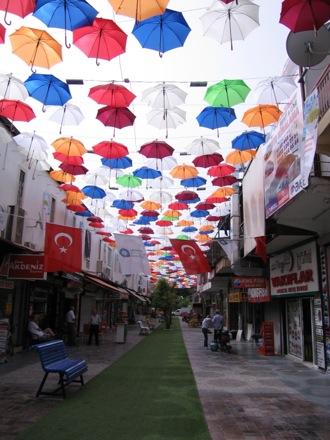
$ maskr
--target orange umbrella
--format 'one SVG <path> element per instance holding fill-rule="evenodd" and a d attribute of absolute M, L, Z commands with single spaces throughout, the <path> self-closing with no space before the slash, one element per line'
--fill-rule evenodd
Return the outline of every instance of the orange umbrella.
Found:
<path fill-rule="evenodd" d="M 23 26 L 9 36 L 12 47 L 12 52 L 23 60 L 27 64 L 31 66 L 31 70 L 34 71 L 33 67 L 36 66 L 43 67 L 49 69 L 54 65 L 62 61 L 62 46 L 47 32 L 43 30 Z"/>
<path fill-rule="evenodd" d="M 108 0 L 111 5 L 116 13 L 122 15 L 127 16 L 133 18 L 138 22 L 154 16 L 163 14 L 170 0 L 113 0 Z"/>
<path fill-rule="evenodd" d="M 275 105 L 262 105 L 260 104 L 246 111 L 243 116 L 242 121 L 245 124 L 250 127 L 262 127 L 264 130 L 264 127 L 277 122 L 281 115 L 282 115 L 282 111 Z"/>
<path fill-rule="evenodd" d="M 79 140 L 75 139 L 72 137 L 63 137 L 56 139 L 51 145 L 53 146 L 56 151 L 64 154 L 68 156 L 81 156 L 87 152 L 87 151 L 83 144 Z"/>
<path fill-rule="evenodd" d="M 234 150 L 227 155 L 226 158 L 226 162 L 234 165 L 239 164 L 241 164 L 249 161 L 253 159 L 256 155 L 256 151 L 251 149 L 249 150 L 242 150 L 244 151 L 238 150 Z"/>
<path fill-rule="evenodd" d="M 199 172 L 198 171 L 194 166 L 190 165 L 182 164 L 184 165 L 179 165 L 173 168 L 170 172 L 173 178 L 177 178 L 182 179 L 192 178 L 197 176 Z"/>
<path fill-rule="evenodd" d="M 145 200 L 147 201 L 142 202 L 140 206 L 144 209 L 147 210 L 155 210 L 160 209 L 162 205 L 161 204 L 150 200 Z"/>
<path fill-rule="evenodd" d="M 208 235 L 204 234 L 197 234 L 195 237 L 196 240 L 197 238 L 197 241 L 201 243 L 205 243 L 209 241 L 209 239 L 210 239 Z"/>
<path fill-rule="evenodd" d="M 231 195 L 236 193 L 235 189 L 234 189 L 230 187 L 222 187 L 220 188 L 219 188 L 211 194 L 211 197 L 219 197 L 217 198 L 224 197 L 231 196 Z"/>
<path fill-rule="evenodd" d="M 185 227 L 186 226 L 190 226 L 194 225 L 194 221 L 187 220 L 181 219 L 183 220 L 178 221 L 177 226 L 181 226 Z"/>
<path fill-rule="evenodd" d="M 169 217 L 176 218 L 182 216 L 182 213 L 181 212 L 177 210 L 170 209 L 163 213 L 164 218 L 165 217 Z"/>
<path fill-rule="evenodd" d="M 83 203 L 84 202 L 80 199 L 69 198 L 65 198 L 61 200 L 64 203 L 71 205 L 82 205 Z"/>
<path fill-rule="evenodd" d="M 75 181 L 75 177 L 72 174 L 68 173 L 63 172 L 65 171 L 59 170 L 55 170 L 50 172 L 50 177 L 59 182 L 69 182 L 71 183 Z"/>

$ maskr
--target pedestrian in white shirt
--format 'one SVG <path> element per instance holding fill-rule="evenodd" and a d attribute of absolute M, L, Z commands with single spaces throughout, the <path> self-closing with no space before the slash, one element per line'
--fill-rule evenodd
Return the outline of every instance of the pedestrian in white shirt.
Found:
<path fill-rule="evenodd" d="M 89 339 L 87 345 L 91 345 L 92 339 L 94 334 L 95 339 L 95 343 L 97 347 L 99 344 L 99 326 L 101 322 L 101 318 L 99 314 L 97 314 L 95 309 L 92 309 L 90 321 L 89 335 Z"/>

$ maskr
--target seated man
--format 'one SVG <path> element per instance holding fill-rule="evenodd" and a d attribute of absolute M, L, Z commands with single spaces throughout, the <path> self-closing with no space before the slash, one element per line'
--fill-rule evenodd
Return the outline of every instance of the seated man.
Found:
<path fill-rule="evenodd" d="M 31 314 L 31 319 L 28 325 L 28 330 L 30 334 L 32 340 L 49 340 L 53 338 L 54 338 L 55 334 L 54 333 L 50 328 L 45 328 L 47 329 L 43 330 L 39 327 L 38 320 L 38 316 L 34 314 L 32 316 Z"/>

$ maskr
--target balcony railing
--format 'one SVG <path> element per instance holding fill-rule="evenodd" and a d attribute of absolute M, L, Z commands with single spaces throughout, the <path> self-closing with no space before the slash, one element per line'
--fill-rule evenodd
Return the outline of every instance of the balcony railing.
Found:
<path fill-rule="evenodd" d="M 319 117 L 320 119 L 325 115 L 327 111 L 330 107 L 330 64 L 328 64 L 328 65 L 324 71 L 316 84 L 315 88 L 318 88 L 319 110 Z"/>

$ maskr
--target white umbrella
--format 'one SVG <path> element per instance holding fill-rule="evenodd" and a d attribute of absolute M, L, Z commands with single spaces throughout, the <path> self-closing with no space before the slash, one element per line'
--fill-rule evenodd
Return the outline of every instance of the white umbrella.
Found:
<path fill-rule="evenodd" d="M 108 182 L 108 178 L 97 171 L 88 171 L 85 176 L 84 181 L 86 184 L 91 185 L 99 186 L 106 185 Z"/>
<path fill-rule="evenodd" d="M 163 204 L 167 204 L 169 203 L 173 200 L 173 196 L 168 192 L 164 191 L 159 190 L 161 191 L 156 191 L 152 193 L 149 197 L 149 201 L 150 200 Z"/>
<path fill-rule="evenodd" d="M 144 200 L 144 195 L 140 192 L 136 190 L 130 188 L 125 191 L 120 193 L 119 194 L 119 199 L 135 202 Z"/>
<path fill-rule="evenodd" d="M 221 44 L 230 42 L 232 51 L 233 47 L 233 40 L 244 40 L 250 32 L 260 25 L 259 20 L 259 6 L 248 0 L 237 0 L 237 2 L 231 2 L 227 4 L 220 1 L 214 1 L 206 13 L 200 17 L 204 36 L 212 38 L 219 42 Z"/>
<path fill-rule="evenodd" d="M 297 85 L 292 77 L 285 76 L 281 77 L 278 76 L 269 78 L 258 83 L 256 87 L 249 93 L 248 97 L 249 101 L 256 104 L 275 105 L 277 106 L 284 101 L 288 100 L 297 88 Z"/>
<path fill-rule="evenodd" d="M 0 126 L 0 144 L 1 148 L 0 153 L 0 157 L 2 154 L 2 147 L 5 146 L 5 149 L 3 163 L 3 170 L 5 169 L 6 157 L 7 157 L 8 147 L 9 145 L 16 146 L 15 140 L 14 142 L 11 137 L 5 128 Z"/>
<path fill-rule="evenodd" d="M 150 187 L 156 189 L 167 189 L 172 187 L 174 183 L 174 180 L 171 178 L 167 176 L 162 176 L 152 180 L 150 183 Z"/>
<path fill-rule="evenodd" d="M 147 159 L 147 166 L 154 169 L 162 171 L 170 170 L 177 165 L 177 160 L 172 156 L 166 156 L 168 157 L 160 158 L 153 158 Z"/>
<path fill-rule="evenodd" d="M 4 99 L 19 100 L 23 101 L 28 98 L 29 94 L 23 82 L 19 79 L 15 77 L 11 74 L 0 74 L 0 94 Z"/>
<path fill-rule="evenodd" d="M 171 84 L 162 83 L 147 89 L 142 92 L 142 101 L 153 108 L 169 109 L 184 103 L 187 96 L 187 93 L 175 85 Z"/>
<path fill-rule="evenodd" d="M 32 157 L 37 159 L 37 154 L 41 152 L 46 152 L 50 148 L 44 138 L 36 134 L 35 132 L 31 133 L 27 132 L 23 132 L 13 137 L 13 138 L 17 145 L 19 150 L 22 154 L 26 154 L 26 160 L 28 160 Z M 42 160 L 44 159 L 39 159 Z"/>
<path fill-rule="evenodd" d="M 168 129 L 176 128 L 180 125 L 186 122 L 186 112 L 181 109 L 176 107 L 169 109 L 165 109 L 165 113 L 163 109 L 154 109 L 146 115 L 148 123 L 149 124 L 157 128 L 166 130 L 166 139 L 168 136 Z"/>
<path fill-rule="evenodd" d="M 209 154 L 211 154 L 219 150 L 220 146 L 218 141 L 207 138 L 205 138 L 201 136 L 201 137 L 194 140 L 186 147 L 186 151 L 190 154 L 198 156 Z"/>
<path fill-rule="evenodd" d="M 54 112 L 49 118 L 49 120 L 56 123 L 60 125 L 59 133 L 62 134 L 62 126 L 77 126 L 85 119 L 79 107 L 75 105 L 67 103 L 60 107 L 56 106 L 47 106 L 47 110 L 49 109 Z"/>

